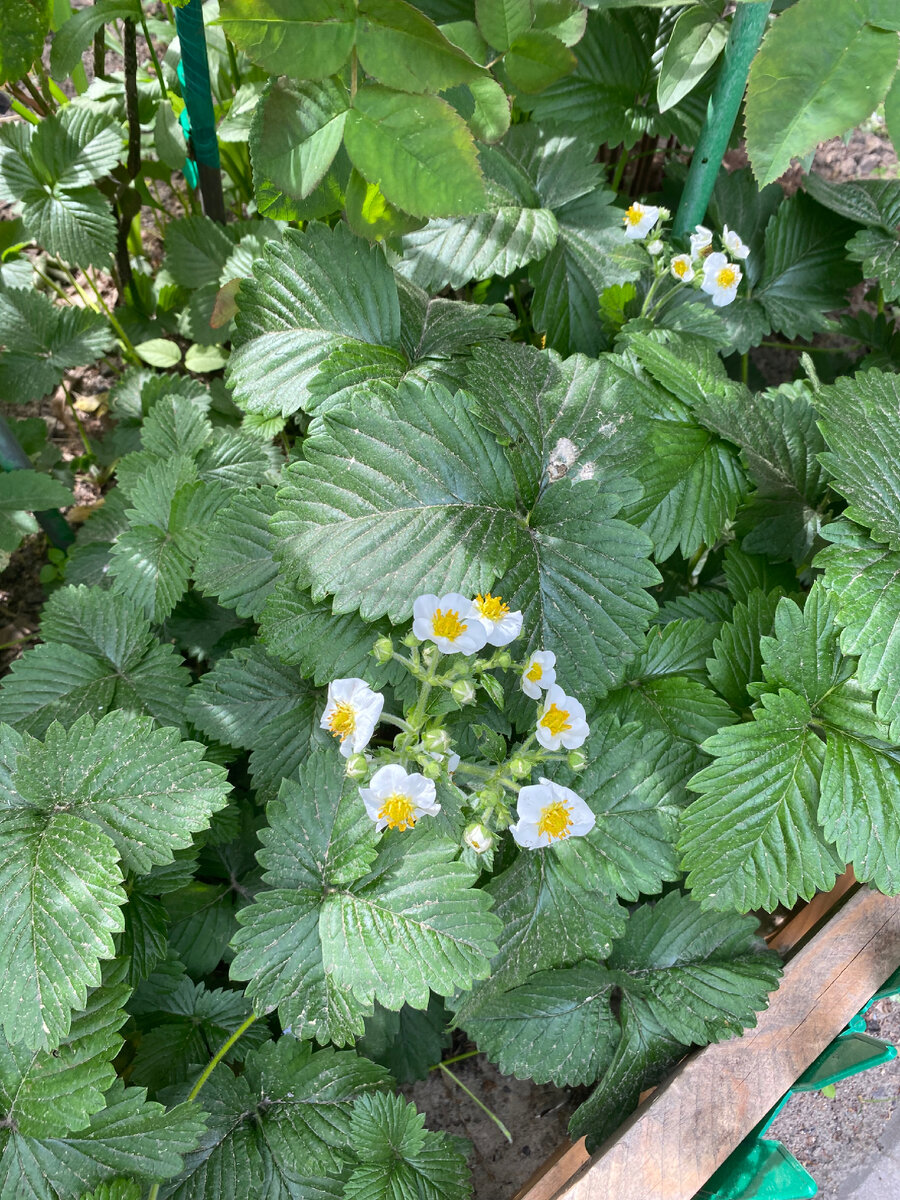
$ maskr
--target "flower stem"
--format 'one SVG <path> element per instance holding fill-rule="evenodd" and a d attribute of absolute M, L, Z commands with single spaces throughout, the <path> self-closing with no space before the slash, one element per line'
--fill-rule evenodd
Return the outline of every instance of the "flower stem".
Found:
<path fill-rule="evenodd" d="M 442 1061 L 441 1063 L 437 1064 L 444 1073 L 450 1077 L 489 1118 L 498 1128 L 508 1142 L 513 1143 L 513 1138 L 509 1130 L 496 1114 L 491 1111 Z"/>
<path fill-rule="evenodd" d="M 413 733 L 414 731 L 408 722 L 397 715 L 382 711 L 379 720 L 383 721 L 394 725 L 406 733 Z"/>

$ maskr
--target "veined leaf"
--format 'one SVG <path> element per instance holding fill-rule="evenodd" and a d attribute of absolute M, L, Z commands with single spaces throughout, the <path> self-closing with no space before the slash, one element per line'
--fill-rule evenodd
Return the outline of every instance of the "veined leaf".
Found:
<path fill-rule="evenodd" d="M 657 83 L 658 103 L 661 113 L 674 106 L 696 86 L 718 58 L 728 38 L 728 28 L 715 10 L 699 5 L 685 9 L 679 16 L 663 56 Z"/>
<path fill-rule="evenodd" d="M 51 392 L 61 381 L 66 369 L 92 362 L 113 347 L 114 340 L 104 319 L 90 309 L 56 306 L 43 294 L 23 289 L 11 289 L 0 294 L 0 341 L 5 349 L 0 361 L 0 390 L 8 402 L 39 399 Z"/>
<path fill-rule="evenodd" d="M 254 62 L 272 75 L 287 75 L 306 80 L 319 80 L 338 72 L 348 57 L 355 41 L 357 18 L 355 7 L 349 0 L 311 0 L 300 9 L 292 0 L 224 0 L 220 10 L 220 20 L 228 37 Z"/>
<path fill-rule="evenodd" d="M 49 0 L 15 0 L 4 8 L 0 16 L 0 82 L 15 81 L 26 73 L 40 54 L 49 29 L 52 6 Z"/>
<path fill-rule="evenodd" d="M 788 689 L 802 696 L 813 711 L 843 683 L 854 674 L 856 663 L 844 658 L 840 649 L 836 598 L 817 581 L 807 595 L 802 611 L 794 600 L 784 596 L 779 602 L 775 614 L 773 637 L 762 637 L 760 644 L 766 683 L 750 686 L 751 694 L 759 696 L 761 692 Z"/>
<path fill-rule="evenodd" d="M 515 39 L 530 28 L 534 20 L 534 12 L 531 0 L 476 0 L 475 15 L 479 30 L 489 44 L 501 52 L 506 51 Z"/>
<path fill-rule="evenodd" d="M 715 655 L 708 661 L 709 677 L 713 685 L 735 710 L 739 712 L 750 707 L 751 701 L 747 686 L 761 678 L 762 658 L 759 639 L 771 635 L 775 626 L 775 612 L 782 594 L 779 589 L 766 593 L 759 589 L 753 589 L 744 601 L 736 603 L 729 623 L 724 624 L 714 645 Z"/>
<path fill-rule="evenodd" d="M 364 1037 L 357 1042 L 357 1052 L 383 1065 L 400 1084 L 427 1078 L 435 1063 L 439 1061 L 452 1039 L 447 1028 L 449 1017 L 443 1002 L 433 995 L 425 1011 L 410 1008 L 407 1004 L 396 1013 L 377 1004 L 371 1017 L 366 1019 Z"/>
<path fill-rule="evenodd" d="M 377 184 L 390 203 L 416 217 L 451 216 L 480 211 L 485 203 L 484 187 L 470 131 L 461 117 L 444 100 L 432 95 L 409 96 L 372 83 L 358 90 L 345 126 L 344 145 L 353 164 L 368 183 Z"/>
<path fill-rule="evenodd" d="M 401 0 L 360 0 L 358 9 L 357 46 L 360 64 L 368 74 L 387 87 L 406 93 L 441 92 L 456 85 L 488 77 L 484 68 L 472 61 L 464 51 L 447 39 L 425 13 Z"/>
<path fill-rule="evenodd" d="M 746 132 L 749 157 L 760 186 L 775 180 L 788 168 L 792 157 L 804 155 L 821 141 L 840 134 L 863 121 L 886 92 L 897 67 L 897 38 L 868 24 L 866 8 L 849 0 L 801 0 L 780 15 L 768 32 L 752 64 L 749 77 L 746 110 Z M 806 48 L 802 55 L 796 54 L 799 44 Z"/>
<path fill-rule="evenodd" d="M 96 4 L 73 13 L 55 32 L 51 45 L 50 66 L 54 78 L 61 81 L 70 76 L 80 61 L 82 52 L 89 47 L 96 31 L 106 23 L 119 19 L 139 20 L 141 13 L 139 0 L 99 0 Z"/>
<path fill-rule="evenodd" d="M 208 538 L 195 567 L 195 582 L 202 592 L 216 596 L 221 604 L 234 609 L 238 616 L 259 618 L 277 578 L 277 567 L 272 556 L 269 523 L 276 510 L 275 491 L 270 486 L 250 489 L 237 489 L 214 516 Z"/>
<path fill-rule="evenodd" d="M 820 830 L 817 818 L 825 745 L 810 727 L 812 716 L 805 699 L 787 691 L 763 696 L 753 721 L 723 730 L 706 741 L 703 748 L 717 760 L 694 776 L 688 786 L 701 795 L 683 812 L 679 845 L 692 894 L 707 908 L 747 910 L 758 907 L 773 909 L 778 902 L 792 905 L 798 897 L 809 898 L 817 889 L 828 890 L 844 864 Z"/>
<path fill-rule="evenodd" d="M 347 90 L 337 80 L 327 79 L 320 82 L 297 83 L 287 79 L 275 79 L 268 85 L 256 109 L 250 129 L 249 147 L 255 175 L 261 176 L 273 187 L 302 201 L 322 182 L 340 146 L 348 110 Z"/>

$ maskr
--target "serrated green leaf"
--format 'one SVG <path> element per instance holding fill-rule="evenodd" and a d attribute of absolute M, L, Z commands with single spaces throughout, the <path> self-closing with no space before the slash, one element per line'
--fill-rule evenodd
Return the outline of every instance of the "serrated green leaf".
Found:
<path fill-rule="evenodd" d="M 311 80 L 322 79 L 339 71 L 349 55 L 355 39 L 357 19 L 355 7 L 349 0 L 313 0 L 300 9 L 290 0 L 224 0 L 220 10 L 220 20 L 226 34 L 251 60 L 271 74 Z"/>
<path fill-rule="evenodd" d="M 830 449 L 820 457 L 834 477 L 833 487 L 849 500 L 845 516 L 872 530 L 874 540 L 888 542 L 892 549 L 900 549 L 900 478 L 896 465 L 900 448 L 900 436 L 894 416 L 900 397 L 896 375 L 873 370 L 838 380 L 831 387 L 821 388 L 816 396 L 816 406 L 821 416 L 820 425 Z"/>
<path fill-rule="evenodd" d="M 798 897 L 809 898 L 817 889 L 828 890 L 844 864 L 820 830 L 816 819 L 825 746 L 810 726 L 812 716 L 806 701 L 786 690 L 778 695 L 765 695 L 752 723 L 739 724 L 714 735 L 703 746 L 717 760 L 694 776 L 688 786 L 701 795 L 682 813 L 682 833 L 679 844 L 692 893 L 706 908 L 747 910 L 758 907 L 773 909 L 777 903 L 792 905 Z"/>
<path fill-rule="evenodd" d="M 858 231 L 847 244 L 847 257 L 852 261 L 861 264 L 864 277 L 878 280 L 885 301 L 893 302 L 900 298 L 900 239 L 895 235 L 888 234 L 876 229 Z"/>
<path fill-rule="evenodd" d="M 195 577 L 197 587 L 205 593 L 215 595 L 224 606 L 234 608 L 238 616 L 259 618 L 277 577 L 277 567 L 272 556 L 269 522 L 276 509 L 274 488 L 264 487 L 259 489 L 237 490 L 215 515 L 206 544 L 196 564 Z"/>
<path fill-rule="evenodd" d="M 14 512 L 20 510 L 35 512 L 51 508 L 58 508 L 72 504 L 74 497 L 70 490 L 53 478 L 33 470 L 18 470 L 4 471 L 0 476 L 0 512 Z"/>
<path fill-rule="evenodd" d="M 139 20 L 141 15 L 139 0 L 98 0 L 98 4 L 72 13 L 70 18 L 63 22 L 54 34 L 51 44 L 50 67 L 54 78 L 61 82 L 71 75 L 80 61 L 82 52 L 89 47 L 96 31 L 106 23 L 118 19 Z"/>
<path fill-rule="evenodd" d="M 471 1181 L 465 1154 L 448 1135 L 423 1129 L 424 1116 L 400 1096 L 377 1093 L 360 1097 L 354 1105 L 350 1134 L 351 1143 L 362 1164 L 354 1169 L 342 1192 L 346 1200 L 467 1200 L 471 1195 Z"/>
<path fill-rule="evenodd" d="M 30 144 L 30 156 L 33 167 L 41 182 L 56 188 L 71 189 L 90 184 L 113 169 L 117 164 L 123 148 L 123 129 L 109 113 L 93 107 L 71 104 L 63 107 L 55 114 L 42 121 L 34 131 Z"/>
<path fill-rule="evenodd" d="M 505 72 L 516 91 L 528 95 L 541 92 L 570 73 L 576 66 L 576 57 L 563 43 L 550 32 L 538 29 L 531 29 L 520 35 L 513 41 L 503 58 L 503 65 Z"/>
<path fill-rule="evenodd" d="M 192 289 L 208 284 L 219 285 L 221 275 L 227 261 L 234 249 L 234 241 L 225 232 L 223 226 L 203 215 L 194 215 L 177 219 L 168 224 L 166 230 L 166 268 L 176 283 Z"/>
<path fill-rule="evenodd" d="M 364 1035 L 357 1043 L 357 1052 L 384 1066 L 399 1083 L 406 1083 L 426 1078 L 452 1040 L 447 1028 L 449 1017 L 442 1002 L 433 995 L 425 1012 L 405 1005 L 396 1013 L 376 1004 L 372 1016 L 366 1018 Z"/>
<path fill-rule="evenodd" d="M 166 957 L 168 924 L 165 910 L 160 901 L 146 889 L 146 880 L 135 880 L 132 885 L 124 912 L 124 930 L 118 935 L 116 943 L 118 957 L 128 960 L 128 981 L 133 987 L 152 973 L 155 967 Z"/>
<path fill-rule="evenodd" d="M 353 1107 L 361 1097 L 384 1088 L 390 1079 L 383 1069 L 349 1051 L 321 1050 L 317 1052 L 287 1036 L 249 1053 L 239 1079 L 226 1069 L 217 1069 L 203 1088 L 203 1106 L 209 1111 L 208 1130 L 197 1152 L 186 1157 L 184 1173 L 161 1189 L 161 1196 L 173 1200 L 223 1200 L 260 1194 L 263 1188 L 278 1188 L 277 1194 L 290 1196 L 293 1182 L 300 1176 L 340 1171 L 349 1141 Z"/>
<path fill-rule="evenodd" d="M 107 1183 L 101 1184 L 90 1192 L 82 1195 L 81 1200 L 141 1200 L 141 1194 L 139 1186 L 132 1180 L 117 1179 Z"/>
<path fill-rule="evenodd" d="M 67 724 L 82 714 L 114 709 L 149 714 L 162 724 L 182 726 L 189 675 L 172 646 L 159 644 L 151 632 L 149 623 L 133 610 L 126 599 L 100 589 L 84 587 L 59 589 L 50 599 L 43 612 L 42 634 L 45 644 L 28 651 L 15 663 L 0 692 L 0 718 L 37 737 L 43 734 L 53 719 Z"/>
<path fill-rule="evenodd" d="M 388 201 L 416 217 L 461 215 L 482 210 L 486 196 L 471 134 L 462 118 L 443 99 L 429 95 L 408 96 L 371 83 L 358 90 L 345 126 L 344 144 L 352 163 L 368 182 L 378 184 Z"/>
<path fill-rule="evenodd" d="M 762 638 L 760 642 L 765 683 L 751 686 L 751 694 L 758 696 L 764 691 L 789 689 L 803 697 L 814 713 L 822 702 L 854 674 L 856 662 L 844 658 L 840 649 L 836 598 L 817 581 L 807 596 L 802 611 L 792 599 L 784 597 L 779 601 L 775 615 L 773 636 Z"/>
<path fill-rule="evenodd" d="M 896 37 L 866 24 L 866 9 L 850 0 L 800 0 L 780 15 L 769 30 L 750 68 L 746 106 L 746 136 L 749 157 L 760 186 L 777 179 L 790 165 L 791 157 L 804 155 L 819 142 L 842 133 L 865 120 L 874 102 L 883 98 L 897 67 Z M 797 55 L 798 44 L 807 48 L 805 54 Z"/>
<path fill-rule="evenodd" d="M 475 15 L 479 30 L 489 44 L 501 52 L 506 51 L 514 40 L 530 28 L 534 20 L 534 11 L 530 0 L 476 0 Z"/>
<path fill-rule="evenodd" d="M 334 231 L 314 224 L 304 234 L 289 232 L 283 245 L 268 246 L 263 264 L 255 266 L 253 281 L 243 281 L 236 327 L 238 344 L 229 361 L 229 381 L 238 402 L 250 412 L 287 415 L 306 405 L 309 384 L 323 359 L 339 346 L 356 343 L 400 348 L 400 313 L 393 276 L 380 249 L 368 246 L 339 224 Z M 352 290 L 346 287 L 350 275 L 357 281 Z"/>
<path fill-rule="evenodd" d="M 761 589 L 753 589 L 745 600 L 735 605 L 730 622 L 723 625 L 714 646 L 714 654 L 708 663 L 710 682 L 735 710 L 740 712 L 752 704 L 747 686 L 761 678 L 762 658 L 759 638 L 771 636 L 775 627 L 775 612 L 781 596 L 780 589 L 765 594 Z"/>
<path fill-rule="evenodd" d="M 317 82 L 298 83 L 287 79 L 276 79 L 269 83 L 256 109 L 250 128 L 249 146 L 254 173 L 266 179 L 270 185 L 297 199 L 305 199 L 318 187 L 332 163 L 342 140 L 349 104 L 346 89 L 337 80 L 327 79 Z"/>
<path fill-rule="evenodd" d="M 104 319 L 89 309 L 73 307 L 59 308 L 44 294 L 23 289 L 0 292 L 0 340 L 5 349 L 0 362 L 0 391 L 8 403 L 42 398 L 57 386 L 68 368 L 91 363 L 114 346 L 113 339 Z"/>

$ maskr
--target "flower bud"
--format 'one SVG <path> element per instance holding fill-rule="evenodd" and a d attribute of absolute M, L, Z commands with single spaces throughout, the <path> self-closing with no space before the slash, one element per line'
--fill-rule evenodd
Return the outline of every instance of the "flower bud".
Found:
<path fill-rule="evenodd" d="M 393 654 L 393 643 L 391 637 L 383 636 L 376 640 L 372 652 L 374 657 L 379 663 L 384 664 L 390 662 Z"/>
<path fill-rule="evenodd" d="M 580 771 L 584 770 L 588 762 L 587 756 L 582 749 L 576 749 L 569 752 L 567 759 L 568 766 L 574 771 Z"/>
<path fill-rule="evenodd" d="M 422 736 L 422 743 L 426 751 L 432 752 L 445 753 L 449 751 L 451 743 L 450 738 L 446 731 L 442 729 L 435 728 L 426 730 Z"/>
<path fill-rule="evenodd" d="M 655 239 L 648 243 L 646 248 L 649 254 L 654 257 L 660 256 L 664 249 L 664 243 L 659 239 Z"/>
<path fill-rule="evenodd" d="M 503 795 L 502 789 L 494 785 L 488 785 L 478 792 L 476 797 L 479 804 L 486 810 L 494 807 L 501 802 Z"/>
<path fill-rule="evenodd" d="M 476 691 L 475 687 L 471 681 L 463 679 L 453 683 L 451 687 L 451 694 L 456 701 L 463 705 L 474 703 L 476 698 Z"/>
<path fill-rule="evenodd" d="M 498 666 L 503 669 L 509 669 L 512 665 L 512 655 L 507 651 L 501 651 L 496 657 L 496 661 Z"/>
<path fill-rule="evenodd" d="M 480 823 L 473 823 L 468 826 L 464 833 L 464 841 L 466 845 L 477 853 L 485 853 L 493 847 L 494 841 L 493 835 Z"/>
<path fill-rule="evenodd" d="M 427 644 L 422 651 L 422 661 L 426 668 L 433 668 L 437 663 L 441 657 L 441 653 L 438 647 L 433 644 Z"/>
<path fill-rule="evenodd" d="M 663 206 L 659 206 L 658 213 L 658 221 L 662 223 L 670 219 L 671 215 L 671 211 L 667 208 Z"/>
<path fill-rule="evenodd" d="M 411 632 L 402 637 L 402 644 L 408 647 L 413 648 L 419 645 L 420 643 L 419 639 Z"/>
<path fill-rule="evenodd" d="M 428 759 L 422 767 L 422 773 L 427 778 L 433 780 L 437 780 L 441 777 L 443 768 L 440 760 Z"/>
<path fill-rule="evenodd" d="M 361 780 L 367 777 L 369 769 L 369 765 L 365 755 L 362 753 L 355 753 L 348 758 L 346 766 L 346 774 L 350 779 Z"/>
<path fill-rule="evenodd" d="M 508 770 L 514 779 L 522 779 L 530 776 L 532 769 L 532 765 L 526 758 L 519 756 L 515 756 L 508 762 Z"/>

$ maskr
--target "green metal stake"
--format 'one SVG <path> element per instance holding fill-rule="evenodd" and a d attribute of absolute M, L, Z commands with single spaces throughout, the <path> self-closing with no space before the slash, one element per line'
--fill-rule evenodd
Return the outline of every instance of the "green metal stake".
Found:
<path fill-rule="evenodd" d="M 773 1 L 749 2 L 744 1 L 737 5 L 718 78 L 708 104 L 707 114 L 693 157 L 680 203 L 673 222 L 673 233 L 683 236 L 703 221 L 743 97 L 750 65 L 762 38 Z"/>
<path fill-rule="evenodd" d="M 33 464 L 19 444 L 10 426 L 4 416 L 0 413 L 0 466 L 5 472 L 20 469 L 33 469 Z M 59 511 L 54 509 L 33 514 L 56 549 L 64 550 L 74 543 L 75 536 L 73 531 Z"/>
<path fill-rule="evenodd" d="M 186 6 L 175 9 L 175 22 L 181 48 L 182 90 L 190 126 L 190 139 L 193 157 L 197 165 L 200 189 L 205 213 L 214 220 L 224 223 L 226 217 L 222 189 L 220 163 L 212 98 L 201 0 L 191 0 Z"/>

